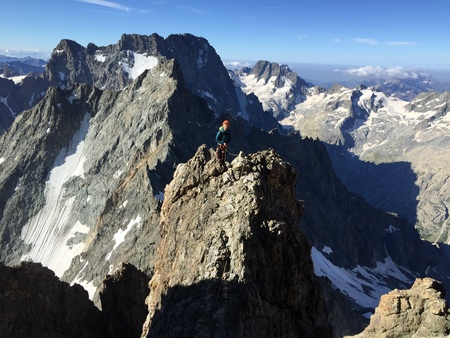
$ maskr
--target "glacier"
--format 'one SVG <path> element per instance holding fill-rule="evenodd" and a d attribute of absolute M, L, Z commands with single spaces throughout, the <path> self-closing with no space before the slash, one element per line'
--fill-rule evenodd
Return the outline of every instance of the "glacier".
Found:
<path fill-rule="evenodd" d="M 84 152 L 84 140 L 89 128 L 90 117 L 87 113 L 81 123 L 80 129 L 76 132 L 68 147 L 61 150 L 57 157 L 45 183 L 45 203 L 43 207 L 22 229 L 21 236 L 23 241 L 31 246 L 31 250 L 21 257 L 21 261 L 36 261 L 49 268 L 60 278 L 69 267 L 73 258 L 83 251 L 83 243 L 71 245 L 67 242 L 77 234 L 88 234 L 89 228 L 78 220 L 74 221 L 70 219 L 74 205 L 75 197 L 65 198 L 65 182 L 72 177 L 77 176 L 84 178 L 83 164 L 85 160 Z"/>

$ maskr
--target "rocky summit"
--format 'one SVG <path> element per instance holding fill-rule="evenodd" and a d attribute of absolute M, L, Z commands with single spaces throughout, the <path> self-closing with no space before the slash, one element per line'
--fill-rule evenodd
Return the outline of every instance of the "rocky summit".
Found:
<path fill-rule="evenodd" d="M 229 165 L 222 165 L 215 158 L 215 154 L 205 146 L 201 146 L 191 160 L 178 166 L 172 182 L 166 187 L 161 216 L 161 240 L 155 265 L 155 273 L 150 283 L 151 292 L 147 300 L 149 313 L 142 337 L 332 337 L 320 288 L 315 278 L 310 253 L 311 248 L 305 236 L 300 232 L 298 224 L 303 211 L 303 204 L 295 199 L 296 171 L 273 151 L 268 150 L 237 158 Z"/>

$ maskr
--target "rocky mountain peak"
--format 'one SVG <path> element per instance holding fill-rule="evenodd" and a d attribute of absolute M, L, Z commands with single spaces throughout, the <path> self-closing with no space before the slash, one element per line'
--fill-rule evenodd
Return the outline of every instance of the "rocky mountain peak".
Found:
<path fill-rule="evenodd" d="M 450 333 L 450 323 L 448 307 L 444 298 L 445 292 L 443 284 L 431 278 L 418 278 L 409 290 L 400 290 L 396 289 L 381 297 L 379 305 L 376 309 L 374 314 L 371 318 L 369 326 L 360 334 L 353 336 L 355 338 L 386 337 L 448 337 Z"/>
<path fill-rule="evenodd" d="M 147 35 L 129 34 L 123 34 L 117 44 L 119 50 L 124 51 L 130 50 L 139 53 L 151 53 L 152 55 L 157 51 L 154 47 L 163 43 L 164 39 L 160 35 L 154 33 L 154 34 L 146 36 Z"/>
<path fill-rule="evenodd" d="M 246 68 L 233 72 L 234 81 L 247 95 L 254 94 L 262 103 L 263 109 L 268 112 L 275 118 L 281 120 L 289 115 L 288 112 L 292 110 L 298 104 L 306 100 L 306 96 L 310 85 L 302 79 L 286 65 L 280 65 L 276 63 L 263 60 L 259 60 L 252 69 Z"/>
<path fill-rule="evenodd" d="M 273 76 L 277 79 L 274 82 L 276 88 L 280 88 L 284 86 L 286 79 L 294 83 L 296 83 L 298 79 L 297 74 L 290 70 L 289 65 L 279 65 L 278 63 L 261 60 L 259 60 L 251 70 L 250 74 L 255 75 L 259 82 L 262 78 L 266 84 L 267 84 Z M 302 85 L 308 86 L 306 82 L 303 81 Z"/>
<path fill-rule="evenodd" d="M 199 147 L 194 157 L 186 163 L 178 165 L 171 183 L 166 187 L 161 216 L 161 240 L 155 264 L 155 273 L 150 283 L 151 292 L 147 300 L 149 307 L 149 316 L 145 325 L 143 336 L 156 337 L 163 333 L 170 336 L 277 336 L 330 337 L 331 333 L 319 285 L 315 280 L 310 253 L 311 249 L 305 236 L 300 232 L 298 224 L 303 211 L 302 203 L 295 199 L 296 171 L 271 149 L 244 156 L 239 156 L 228 165 L 221 165 L 215 158 L 215 153 L 204 145 Z"/>
<path fill-rule="evenodd" d="M 76 83 L 83 83 L 91 85 L 93 82 L 90 73 L 90 69 L 86 62 L 86 48 L 74 41 L 66 39 L 63 39 L 54 49 L 50 59 L 47 64 L 44 74 L 44 77 L 48 82 L 50 86 L 57 86 L 63 88 L 69 88 Z"/>

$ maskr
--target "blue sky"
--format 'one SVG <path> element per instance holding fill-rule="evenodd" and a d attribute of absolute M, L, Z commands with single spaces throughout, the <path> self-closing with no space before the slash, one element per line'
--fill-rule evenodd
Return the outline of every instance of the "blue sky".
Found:
<path fill-rule="evenodd" d="M 340 65 L 359 67 L 370 66 L 374 69 L 385 69 L 393 67 L 450 69 L 450 0 L 419 1 L 383 0 L 372 1 L 354 0 L 291 1 L 245 0 L 238 1 L 198 0 L 189 1 L 155 0 L 106 1 L 102 0 L 1 0 L 2 18 L 0 22 L 0 55 L 24 55 L 20 51 L 35 55 L 32 51 L 49 54 L 62 38 L 72 39 L 85 46 L 90 42 L 103 46 L 117 43 L 123 33 L 148 35 L 156 33 L 166 38 L 169 34 L 189 33 L 206 38 L 224 61 L 252 62 L 262 60 L 288 64 L 299 63 Z"/>

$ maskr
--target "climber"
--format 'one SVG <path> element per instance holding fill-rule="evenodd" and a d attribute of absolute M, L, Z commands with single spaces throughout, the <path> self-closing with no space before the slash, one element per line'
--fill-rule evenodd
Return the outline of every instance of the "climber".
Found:
<path fill-rule="evenodd" d="M 216 151 L 217 158 L 223 163 L 225 162 L 226 158 L 226 152 L 228 148 L 228 144 L 231 140 L 231 135 L 229 129 L 229 124 L 230 124 L 228 120 L 224 120 L 216 135 L 217 148 Z"/>

